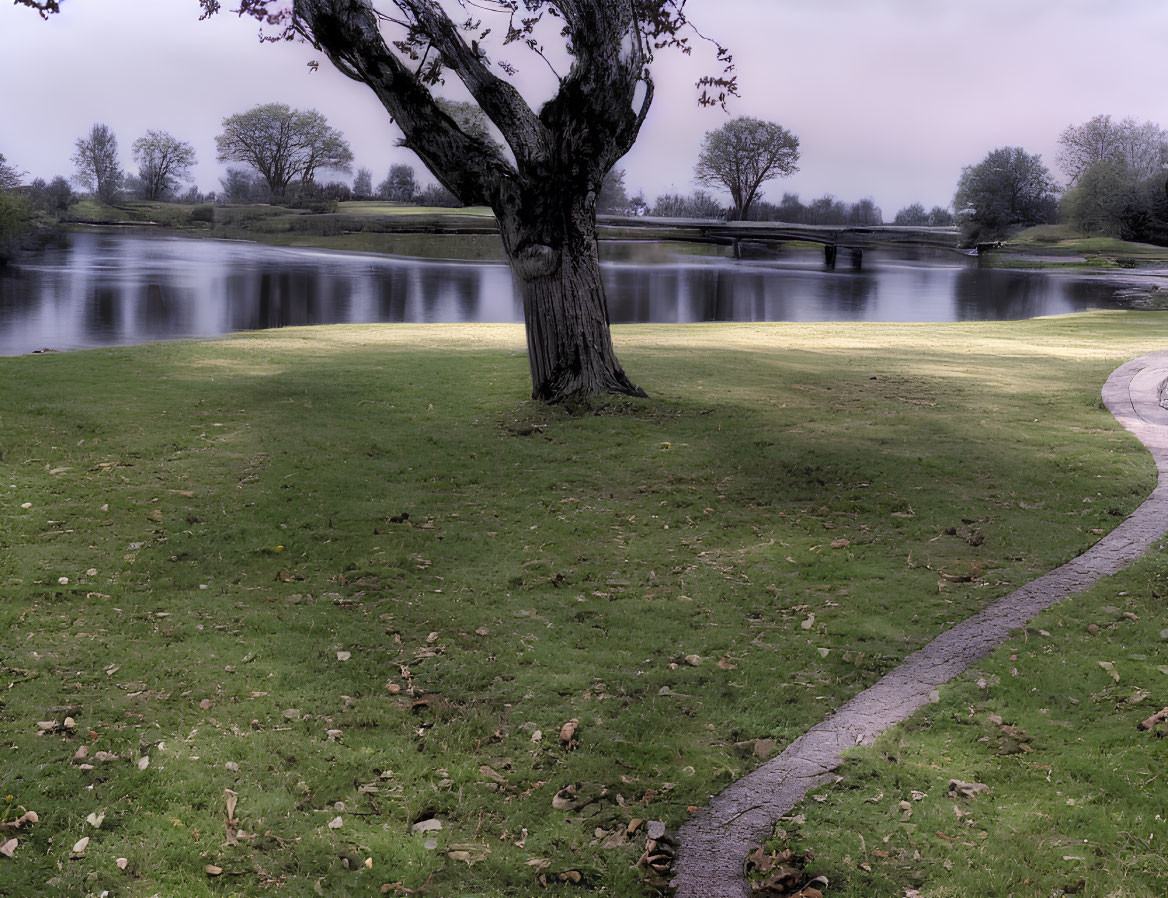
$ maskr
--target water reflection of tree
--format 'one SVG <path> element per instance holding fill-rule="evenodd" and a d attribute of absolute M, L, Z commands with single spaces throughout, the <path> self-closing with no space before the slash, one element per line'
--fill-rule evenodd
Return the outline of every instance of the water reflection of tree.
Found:
<path fill-rule="evenodd" d="M 173 289 L 168 286 L 156 283 L 139 286 L 136 313 L 136 321 L 139 331 L 149 338 L 157 338 L 186 333 L 187 305 L 180 302 Z"/>
<path fill-rule="evenodd" d="M 812 283 L 815 284 L 821 311 L 817 317 L 833 320 L 854 320 L 866 317 L 869 306 L 877 294 L 878 275 L 862 272 L 845 272 L 826 272 L 813 276 Z"/>
<path fill-rule="evenodd" d="M 1000 321 L 1030 318 L 1068 310 L 1060 307 L 1054 301 L 1051 281 L 1045 276 L 998 270 L 972 268 L 960 270 L 956 276 L 953 300 L 953 318 L 958 321 L 987 320 Z"/>

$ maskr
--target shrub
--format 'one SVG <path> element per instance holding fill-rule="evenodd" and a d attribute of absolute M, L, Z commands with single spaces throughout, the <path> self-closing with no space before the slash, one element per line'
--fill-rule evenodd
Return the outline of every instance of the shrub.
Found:
<path fill-rule="evenodd" d="M 202 204 L 194 207 L 191 212 L 191 220 L 195 222 L 201 222 L 214 223 L 215 217 L 214 206 L 207 204 Z"/>

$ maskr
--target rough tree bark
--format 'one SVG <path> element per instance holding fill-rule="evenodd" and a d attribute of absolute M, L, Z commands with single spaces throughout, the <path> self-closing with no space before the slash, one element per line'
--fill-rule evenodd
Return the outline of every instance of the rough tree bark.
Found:
<path fill-rule="evenodd" d="M 512 85 L 492 72 L 477 46 L 471 44 L 434 0 L 394 0 L 395 4 L 426 37 L 447 67 L 455 72 L 506 140 L 514 161 L 488 140 L 465 132 L 441 109 L 420 77 L 386 46 L 371 0 L 295 0 L 296 29 L 325 52 L 340 71 L 371 88 L 405 134 L 404 145 L 415 151 L 435 176 L 463 202 L 489 204 L 498 219 L 504 245 L 524 298 L 533 398 L 554 402 L 573 401 L 604 393 L 646 395 L 625 374 L 614 353 L 596 243 L 595 201 L 606 173 L 633 146 L 654 93 L 633 0 L 565 0 L 558 5 L 572 40 L 573 60 L 556 96 L 535 113 Z"/>

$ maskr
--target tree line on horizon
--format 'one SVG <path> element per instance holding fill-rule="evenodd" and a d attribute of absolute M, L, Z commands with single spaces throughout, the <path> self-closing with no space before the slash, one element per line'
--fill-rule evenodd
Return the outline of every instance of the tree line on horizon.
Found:
<path fill-rule="evenodd" d="M 441 184 L 419 185 L 414 166 L 396 162 L 376 186 L 370 168 L 358 167 L 351 185 L 343 180 L 317 180 L 318 172 L 351 172 L 354 156 L 345 137 L 316 110 L 300 110 L 272 102 L 226 117 L 216 141 L 219 161 L 229 163 L 218 190 L 206 194 L 187 184 L 197 159 L 193 146 L 162 130 L 150 130 L 131 144 L 137 172 L 123 171 L 114 130 L 99 122 L 75 143 L 73 178 L 36 179 L 25 185 L 23 174 L 0 154 L 0 193 L 10 197 L 0 208 L 0 239 L 14 228 L 15 208 L 11 195 L 18 192 L 35 209 L 61 218 L 78 198 L 75 186 L 110 204 L 120 198 L 198 203 L 280 203 L 323 211 L 345 200 L 375 200 L 435 207 L 457 207 L 462 204 Z M 1062 220 L 1086 234 L 1168 244 L 1168 133 L 1156 123 L 1098 115 L 1087 122 L 1066 127 L 1060 135 L 1057 163 L 1069 183 L 1061 188 L 1040 158 L 1019 147 L 1001 147 L 961 171 L 951 208 L 913 203 L 895 213 L 893 225 L 941 227 L 959 224 L 968 243 L 999 239 L 1022 227 Z M 778 124 L 742 116 L 705 135 L 694 177 L 702 186 L 689 194 L 663 193 L 650 204 L 641 192 L 629 196 L 625 169 L 613 168 L 605 178 L 596 204 L 600 213 L 718 220 L 776 221 L 807 225 L 874 226 L 886 223 L 872 196 L 848 204 L 829 193 L 804 203 L 797 193 L 784 192 L 777 203 L 764 199 L 762 184 L 798 171 L 799 138 Z M 489 121 L 474 104 L 443 100 L 443 109 L 484 140 L 495 140 Z M 728 206 L 704 187 L 724 189 L 734 201 Z"/>

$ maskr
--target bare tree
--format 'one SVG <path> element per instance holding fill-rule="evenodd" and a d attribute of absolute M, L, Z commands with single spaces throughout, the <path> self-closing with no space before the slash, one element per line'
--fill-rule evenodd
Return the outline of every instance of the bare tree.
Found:
<path fill-rule="evenodd" d="M 1056 160 L 1072 184 L 1076 183 L 1089 168 L 1100 162 L 1120 163 L 1126 167 L 1135 181 L 1142 180 L 1164 169 L 1168 161 L 1168 134 L 1157 124 L 1151 121 L 1140 123 L 1129 117 L 1115 123 L 1110 115 L 1099 115 L 1082 124 L 1067 126 L 1059 137 L 1060 150 Z"/>
<path fill-rule="evenodd" d="M 115 134 L 108 126 L 99 123 L 93 125 L 88 136 L 77 140 L 75 152 L 72 158 L 75 168 L 74 180 L 83 187 L 94 192 L 101 201 L 109 203 L 114 199 L 125 178 L 118 160 L 118 144 Z"/>
<path fill-rule="evenodd" d="M 350 149 L 341 132 L 327 124 L 325 116 L 315 110 L 300 111 L 280 102 L 257 106 L 247 111 L 223 119 L 223 131 L 216 138 L 219 161 L 242 162 L 254 168 L 266 181 L 274 199 L 282 199 L 292 181 L 299 179 L 306 184 L 312 184 L 317 169 L 326 168 L 348 169 L 353 157 Z"/>
<path fill-rule="evenodd" d="M 148 130 L 146 134 L 135 141 L 132 148 L 134 157 L 139 166 L 139 176 L 145 198 L 149 200 L 157 200 L 175 190 L 180 182 L 190 180 L 190 169 L 196 162 L 196 155 L 193 146 L 164 131 Z"/>
<path fill-rule="evenodd" d="M 746 219 L 753 202 L 761 195 L 760 186 L 767 181 L 787 176 L 798 170 L 799 138 L 779 124 L 748 117 L 738 117 L 720 128 L 706 133 L 695 172 L 695 179 L 704 185 L 724 187 L 733 197 L 735 218 Z"/>

